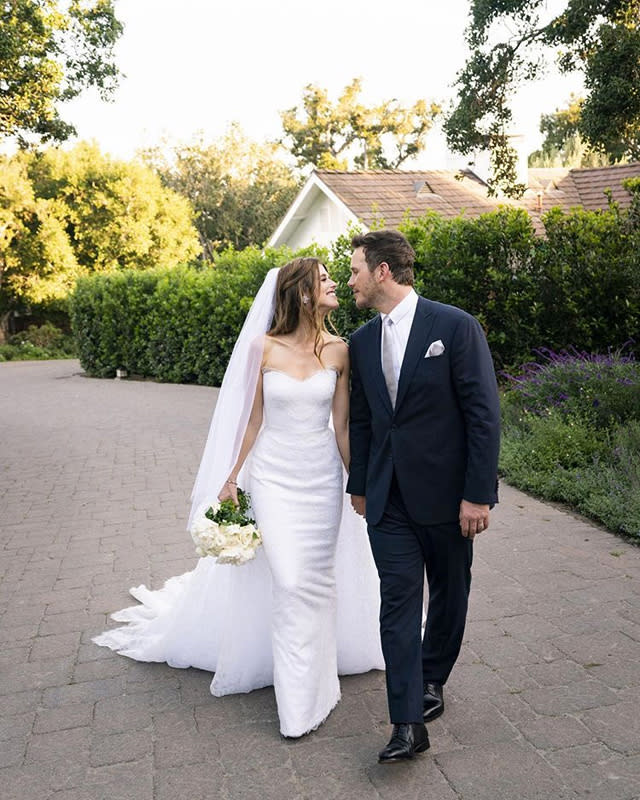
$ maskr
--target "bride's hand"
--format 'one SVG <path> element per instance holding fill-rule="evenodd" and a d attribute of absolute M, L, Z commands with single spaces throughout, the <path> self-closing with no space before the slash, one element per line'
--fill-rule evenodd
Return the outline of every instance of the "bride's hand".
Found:
<path fill-rule="evenodd" d="M 237 490 L 237 483 L 231 479 L 228 479 L 225 483 L 221 491 L 218 496 L 218 501 L 223 501 L 227 499 L 232 499 L 235 505 L 239 505 Z"/>

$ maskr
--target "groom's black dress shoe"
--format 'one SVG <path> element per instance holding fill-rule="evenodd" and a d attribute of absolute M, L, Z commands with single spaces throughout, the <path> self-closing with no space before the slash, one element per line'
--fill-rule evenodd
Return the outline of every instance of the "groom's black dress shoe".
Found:
<path fill-rule="evenodd" d="M 443 689 L 440 684 L 431 682 L 424 682 L 423 709 L 423 718 L 425 722 L 432 721 L 441 715 L 444 710 Z"/>
<path fill-rule="evenodd" d="M 401 724 L 394 724 L 391 738 L 388 744 L 379 754 L 379 763 L 387 763 L 402 760 L 412 759 L 415 754 L 423 752 L 429 748 L 430 744 L 426 726 L 419 723 L 403 723 Z"/>

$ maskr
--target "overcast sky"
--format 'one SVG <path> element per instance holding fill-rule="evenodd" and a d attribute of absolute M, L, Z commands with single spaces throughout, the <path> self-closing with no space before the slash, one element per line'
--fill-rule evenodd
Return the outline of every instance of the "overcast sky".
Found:
<path fill-rule="evenodd" d="M 464 30 L 469 7 L 467 0 L 396 0 L 379 5 L 375 0 L 323 0 L 314 4 L 283 0 L 116 0 L 117 15 L 124 25 L 124 33 L 117 47 L 117 63 L 124 74 L 113 102 L 104 104 L 94 93 L 87 93 L 64 108 L 63 116 L 76 125 L 80 139 L 96 139 L 104 150 L 128 158 L 140 147 L 156 144 L 165 136 L 175 141 L 187 140 L 200 130 L 210 139 L 221 135 L 234 120 L 254 139 L 276 138 L 281 132 L 279 111 L 299 103 L 304 86 L 312 82 L 328 89 L 333 99 L 355 76 L 364 79 L 364 100 L 374 103 L 395 97 L 407 105 L 420 98 L 446 103 L 454 96 L 452 85 L 465 60 Z M 553 76 L 521 93 L 516 102 L 516 128 L 526 135 L 531 150 L 539 145 L 539 115 L 565 103 L 571 90 L 579 87 L 578 81 Z M 444 144 L 434 135 L 419 166 L 447 168 Z"/>

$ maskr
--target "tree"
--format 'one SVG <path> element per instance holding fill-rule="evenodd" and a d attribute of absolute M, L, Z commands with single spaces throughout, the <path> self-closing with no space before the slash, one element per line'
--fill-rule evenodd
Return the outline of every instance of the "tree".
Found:
<path fill-rule="evenodd" d="M 553 51 L 561 72 L 583 71 L 587 93 L 581 108 L 577 129 L 589 148 L 605 155 L 611 163 L 624 158 L 640 158 L 640 38 L 640 3 L 636 0 L 567 0 L 561 13 L 546 19 L 547 0 L 471 0 L 471 19 L 466 36 L 472 54 L 457 79 L 458 92 L 457 103 L 444 125 L 449 146 L 463 155 L 487 149 L 491 152 L 492 178 L 489 189 L 494 194 L 501 190 L 515 197 L 525 189 L 515 179 L 516 156 L 508 141 L 512 115 L 510 101 L 518 85 L 541 76 Z M 494 44 L 496 31 L 500 24 L 509 32 L 509 36 Z"/>
<path fill-rule="evenodd" d="M 165 184 L 189 199 L 196 213 L 195 224 L 197 228 L 203 253 L 206 258 L 212 259 L 215 251 L 231 245 L 237 250 L 252 245 L 262 245 L 274 230 L 298 191 L 298 181 L 293 172 L 280 158 L 280 147 L 273 143 L 256 143 L 247 138 L 238 125 L 234 124 L 222 138 L 207 145 L 201 138 L 189 144 L 178 146 L 167 154 L 166 149 L 154 148 L 143 153 L 144 160 L 157 170 Z"/>
<path fill-rule="evenodd" d="M 63 121 L 57 110 L 57 103 L 75 98 L 85 87 L 95 87 L 103 98 L 109 97 L 115 86 L 119 72 L 113 63 L 113 48 L 123 29 L 114 12 L 113 0 L 71 0 L 65 3 L 54 0 L 6 0 L 0 4 L 0 138 L 15 137 L 21 145 L 26 145 L 30 138 L 43 141 L 63 141 L 76 132 L 73 126 Z"/>
<path fill-rule="evenodd" d="M 540 130 L 545 136 L 541 149 L 530 154 L 529 159 L 529 167 L 546 167 L 559 166 L 571 168 L 605 166 L 608 162 L 607 158 L 601 153 L 597 153 L 590 149 L 584 141 L 579 131 L 579 127 L 584 100 L 572 94 L 566 108 L 556 109 L 552 114 L 542 114 L 540 124 Z"/>
<path fill-rule="evenodd" d="M 429 104 L 424 100 L 419 100 L 411 108 L 404 108 L 394 99 L 369 108 L 360 101 L 361 79 L 354 79 L 343 91 L 335 104 L 330 101 L 326 90 L 314 85 L 305 86 L 301 108 L 296 106 L 281 113 L 284 135 L 281 140 L 296 158 L 299 167 L 312 166 L 323 169 L 346 169 L 349 164 L 349 156 L 353 154 L 353 162 L 357 169 L 394 169 L 424 149 L 426 137 L 441 109 L 434 103 Z"/>
<path fill-rule="evenodd" d="M 52 302 L 66 296 L 80 272 L 79 266 L 59 215 L 55 201 L 36 197 L 27 172 L 27 159 L 22 153 L 12 159 L 3 158 L 0 162 L 0 314 L 4 315 L 17 299 L 27 304 Z"/>
<path fill-rule="evenodd" d="M 54 148 L 38 153 L 21 151 L 13 157 L 0 159 L 0 310 L 35 304 L 64 300 L 80 275 L 126 268 L 141 269 L 174 265 L 194 258 L 199 252 L 197 235 L 191 221 L 192 211 L 187 200 L 164 186 L 157 175 L 142 163 L 116 161 L 102 154 L 95 144 L 82 143 L 67 152 Z"/>

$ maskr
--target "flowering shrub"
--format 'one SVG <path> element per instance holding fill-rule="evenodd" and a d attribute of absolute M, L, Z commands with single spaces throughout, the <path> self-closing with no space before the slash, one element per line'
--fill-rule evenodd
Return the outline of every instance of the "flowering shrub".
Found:
<path fill-rule="evenodd" d="M 511 383 L 510 399 L 524 411 L 539 415 L 546 415 L 554 408 L 567 417 L 576 416 L 593 421 L 598 427 L 607 428 L 614 424 L 640 418 L 640 365 L 632 354 L 625 355 L 625 345 L 619 351 L 602 354 L 590 354 L 571 348 L 557 353 L 546 348 L 536 349 L 539 361 L 525 364 L 520 375 L 514 376 L 504 372 L 501 374 Z"/>
<path fill-rule="evenodd" d="M 620 351 L 604 355 L 570 351 L 556 353 L 542 349 L 538 362 L 526 364 L 518 376 L 506 376 L 510 383 L 502 397 L 503 437 L 500 465 L 501 473 L 512 484 L 549 500 L 565 502 L 617 532 L 640 538 L 640 362 Z"/>

